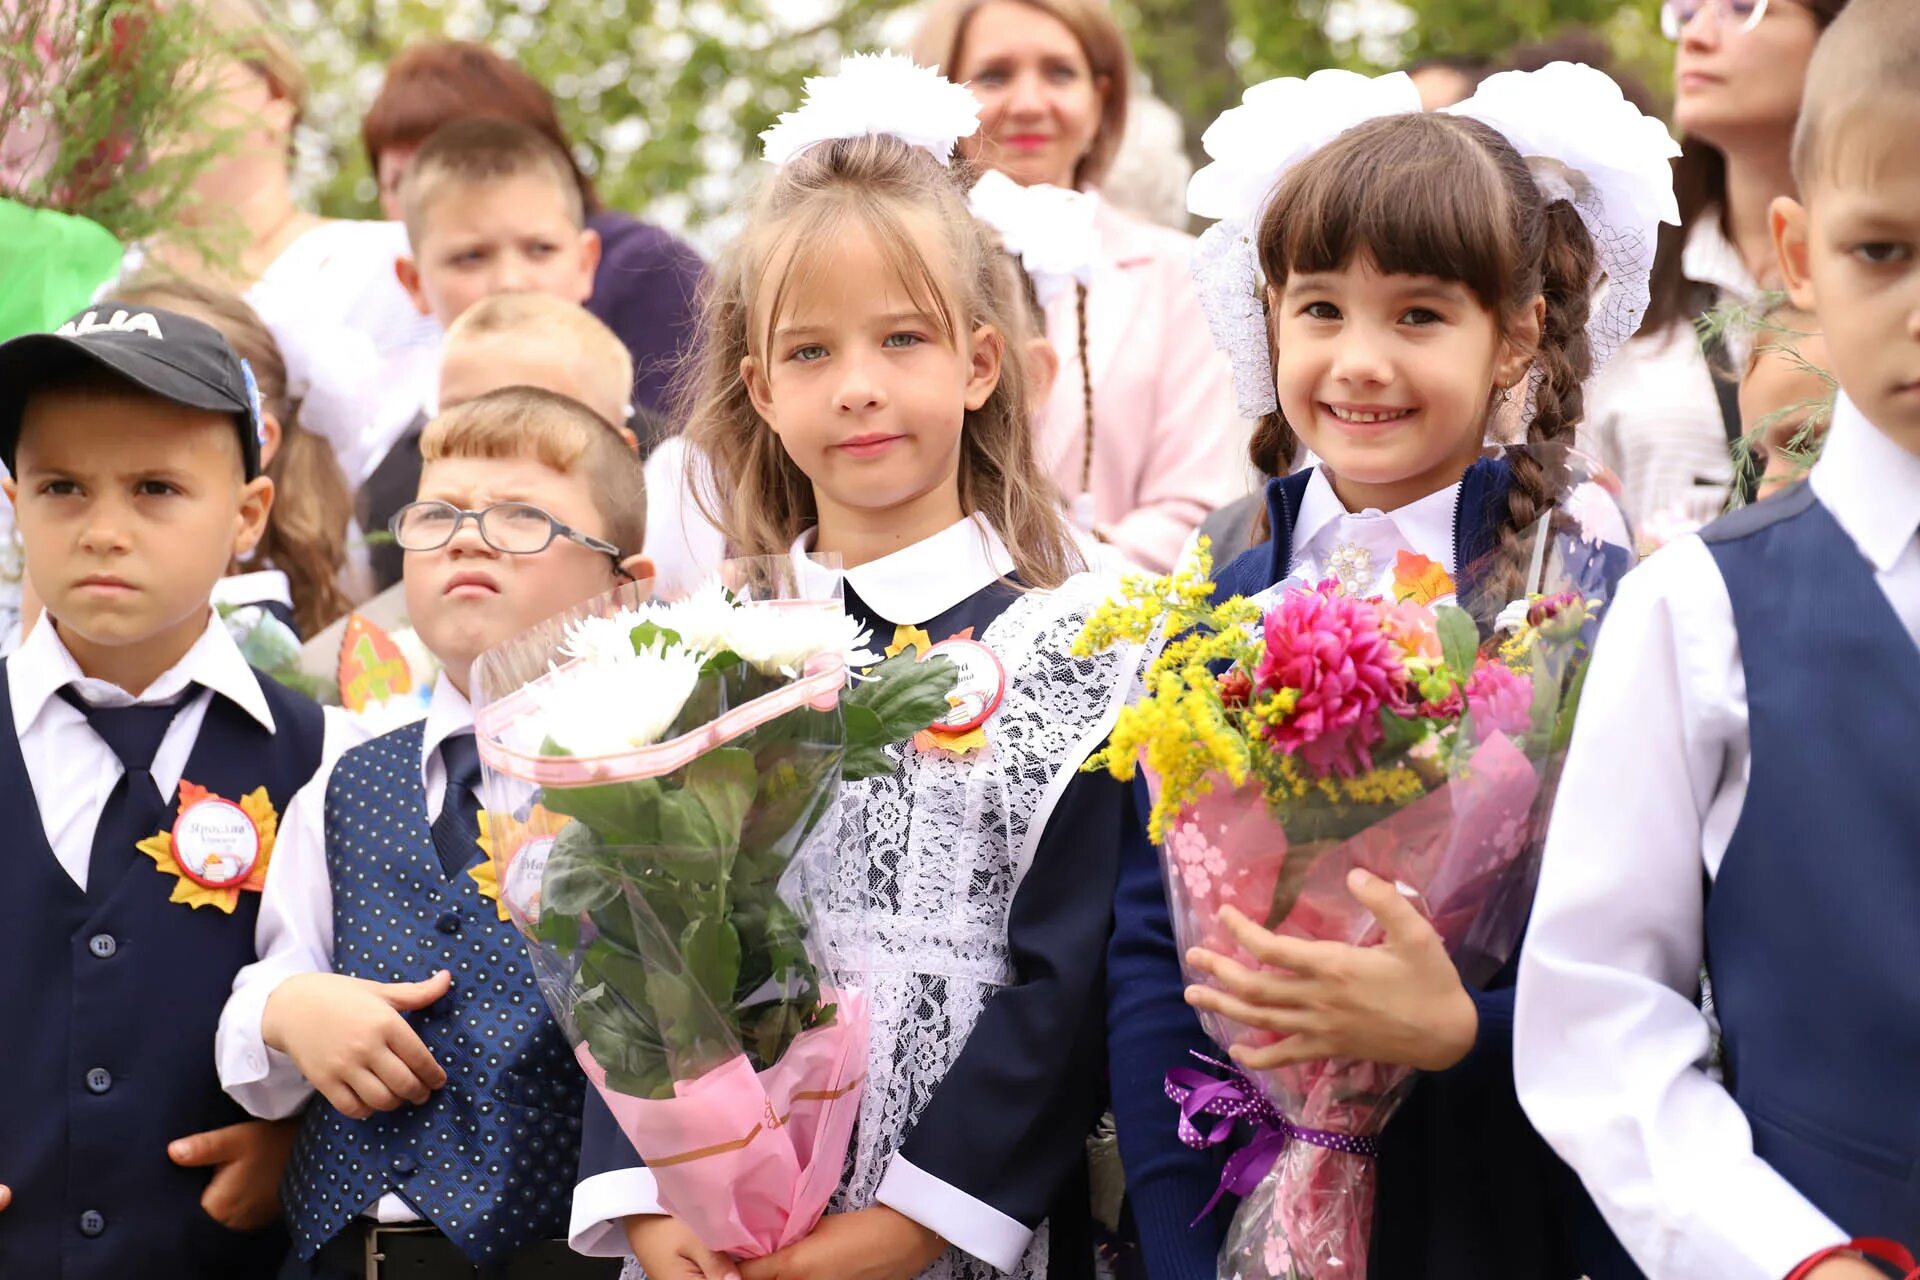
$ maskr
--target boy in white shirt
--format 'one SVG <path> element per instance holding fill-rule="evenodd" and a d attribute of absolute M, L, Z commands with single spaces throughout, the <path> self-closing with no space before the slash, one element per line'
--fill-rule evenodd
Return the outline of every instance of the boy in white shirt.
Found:
<path fill-rule="evenodd" d="M 1528 1117 L 1577 1171 L 1635 1261 L 1655 1278 L 1870 1280 L 1883 1274 L 1869 1257 L 1911 1269 L 1907 1248 L 1920 1244 L 1920 945 L 1920 794 L 1911 772 L 1920 748 L 1920 106 L 1920 7 L 1907 0 L 1855 0 L 1826 33 L 1812 63 L 1793 159 L 1804 203 L 1777 201 L 1772 216 L 1782 267 L 1795 303 L 1818 316 L 1842 393 L 1811 480 L 1673 543 L 1626 579 L 1602 631 L 1556 807 L 1519 983 L 1514 1062 Z M 1707 1067 L 1712 1025 L 1697 1003 L 1704 964 L 1724 1045 L 1719 1073 Z"/>

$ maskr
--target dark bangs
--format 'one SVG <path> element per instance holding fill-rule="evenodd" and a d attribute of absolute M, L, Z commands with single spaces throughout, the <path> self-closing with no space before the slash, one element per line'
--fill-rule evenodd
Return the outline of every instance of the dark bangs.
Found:
<path fill-rule="evenodd" d="M 1463 284 L 1486 306 L 1499 312 L 1517 292 L 1514 264 L 1520 260 L 1503 161 L 1524 167 L 1506 140 L 1481 123 L 1454 116 L 1422 113 L 1383 117 L 1350 129 L 1286 174 L 1263 216 L 1257 238 L 1263 272 L 1277 290 L 1291 275 L 1341 271 L 1363 255 L 1382 273 L 1430 276 Z"/>

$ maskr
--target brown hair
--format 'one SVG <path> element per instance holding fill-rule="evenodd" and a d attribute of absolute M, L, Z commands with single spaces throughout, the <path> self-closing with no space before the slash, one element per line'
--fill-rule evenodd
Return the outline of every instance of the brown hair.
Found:
<path fill-rule="evenodd" d="M 371 168 L 377 173 L 380 153 L 391 148 L 418 148 L 443 126 L 464 119 L 482 118 L 512 121 L 540 133 L 565 156 L 588 215 L 599 212 L 602 206 L 592 180 L 573 159 L 570 142 L 558 118 L 554 102 L 544 87 L 520 66 L 482 44 L 458 41 L 427 41 L 409 45 L 388 62 L 381 89 L 362 120 L 361 135 Z"/>
<path fill-rule="evenodd" d="M 256 0 L 199 0 L 199 6 L 208 18 L 211 30 L 229 39 L 228 46 L 236 59 L 262 76 L 294 106 L 296 124 L 304 114 L 309 94 L 309 77 L 295 49 L 276 23 Z"/>
<path fill-rule="evenodd" d="M 1680 215 L 1680 225 L 1662 224 L 1659 228 L 1658 247 L 1650 281 L 1651 302 L 1639 332 L 1652 335 L 1697 320 L 1700 314 L 1695 283 L 1685 276 L 1683 258 L 1688 237 L 1701 218 L 1712 215 L 1721 219 L 1724 228 L 1726 216 L 1727 182 L 1725 155 L 1716 147 L 1698 137 L 1682 137 L 1682 154 L 1673 161 L 1675 193 Z M 1847 8 L 1848 0 L 1793 0 L 1809 11 L 1822 32 Z"/>
<path fill-rule="evenodd" d="M 1576 211 L 1565 201 L 1544 202 L 1522 156 L 1497 132 L 1479 121 L 1450 114 L 1408 113 L 1373 120 L 1351 129 L 1285 174 L 1262 217 L 1256 237 L 1261 266 L 1272 288 L 1279 291 L 1290 274 L 1339 271 L 1363 254 L 1382 273 L 1422 275 L 1460 282 L 1495 316 L 1503 332 L 1538 297 L 1547 308 L 1534 365 L 1541 375 L 1526 441 L 1570 445 L 1584 409 L 1583 386 L 1593 367 L 1586 330 L 1596 265 L 1595 248 Z M 1512 478 L 1501 539 L 1503 565 L 1486 587 L 1513 595 L 1523 588 L 1528 555 L 1520 536 L 1550 509 L 1563 483 L 1560 466 L 1524 450 L 1510 454 Z M 1297 437 L 1278 409 L 1261 419 L 1250 446 L 1254 463 L 1269 475 L 1286 475 L 1295 457 Z"/>
<path fill-rule="evenodd" d="M 402 209 L 410 242 L 418 252 L 431 205 L 445 187 L 472 187 L 524 177 L 549 178 L 567 201 L 569 216 L 576 227 L 585 226 L 585 207 L 566 154 L 541 133 L 509 120 L 477 118 L 453 122 L 432 134 L 409 166 L 400 188 Z"/>
<path fill-rule="evenodd" d="M 594 507 L 604 524 L 603 537 L 627 557 L 645 549 L 646 495 L 643 468 L 632 448 L 597 413 L 570 397 L 532 387 L 507 387 L 439 413 L 423 430 L 419 446 L 423 464 L 444 459 L 533 459 L 558 472 L 585 478 Z"/>
<path fill-rule="evenodd" d="M 274 480 L 275 498 L 258 554 L 269 564 L 287 575 L 296 623 L 303 636 L 312 636 L 352 608 L 339 584 L 353 511 L 353 497 L 329 442 L 298 424 L 298 406 L 291 400 L 285 361 L 271 332 L 247 303 L 235 294 L 189 280 L 169 277 L 136 283 L 115 296 L 186 313 L 215 327 L 251 368 L 264 411 L 280 423 L 281 443 L 265 473 Z"/>
<path fill-rule="evenodd" d="M 1047 316 L 1032 278 L 1018 257 L 1002 252 L 1003 288 L 1019 305 L 1011 310 L 1026 323 L 1008 336 L 1009 347 L 1020 348 L 1033 338 L 1047 338 Z M 1084 434 L 1080 491 L 1090 490 L 1093 434 L 1093 395 L 1087 346 L 1086 315 L 1088 292 L 1085 285 L 1076 281 L 1076 337 L 1081 380 Z M 1073 495 L 1063 495 L 1064 501 Z"/>
<path fill-rule="evenodd" d="M 1796 184 L 1805 194 L 1812 176 L 1823 162 L 1832 165 L 1832 135 L 1850 119 L 1895 95 L 1913 96 L 1920 88 L 1920 12 L 1907 2 L 1887 3 L 1883 0 L 1856 0 L 1851 9 L 1836 18 L 1817 46 L 1809 67 L 1792 149 L 1792 168 Z"/>
<path fill-rule="evenodd" d="M 1119 149 L 1125 129 L 1130 91 L 1131 57 L 1127 41 L 1106 0 L 1014 0 L 1060 22 L 1070 30 L 1083 51 L 1097 85 L 1105 83 L 1099 127 L 1087 154 L 1082 157 L 1074 173 L 1074 185 L 1082 189 L 1096 186 L 1104 179 Z M 991 0 L 935 0 L 916 32 L 911 47 L 915 61 L 954 77 L 964 58 L 967 29 L 974 14 Z"/>
<path fill-rule="evenodd" d="M 941 326 L 943 340 L 959 345 L 974 328 L 989 324 L 1005 336 L 1018 331 L 1015 296 L 997 242 L 968 212 L 965 194 L 972 175 L 963 161 L 946 169 L 924 151 L 889 135 L 873 135 L 818 143 L 774 172 L 755 199 L 744 230 L 704 289 L 699 334 L 682 387 L 687 439 L 709 459 L 713 481 L 696 492 L 697 502 L 741 556 L 783 555 L 796 537 L 818 519 L 812 484 L 755 411 L 740 372 L 744 358 L 764 354 L 785 298 L 819 248 L 846 234 L 871 234 L 909 294 Z M 960 448 L 959 497 L 963 511 L 984 516 L 1006 543 L 1025 586 L 1054 587 L 1081 566 L 1052 489 L 1034 458 L 1021 360 L 1011 348 L 1003 360 L 998 384 L 982 408 L 966 411 Z M 927 260 L 914 239 L 912 221 L 931 223 L 947 251 L 947 262 Z M 755 305 L 763 290 L 771 290 L 765 332 L 755 332 Z M 752 502 L 729 502 L 735 494 L 751 495 Z M 775 273 L 767 268 L 778 256 L 785 264 Z"/>

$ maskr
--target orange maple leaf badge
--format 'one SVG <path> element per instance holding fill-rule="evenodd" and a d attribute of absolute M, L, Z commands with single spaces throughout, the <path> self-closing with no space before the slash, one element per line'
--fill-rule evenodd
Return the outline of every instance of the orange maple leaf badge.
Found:
<path fill-rule="evenodd" d="M 187 855 L 189 861 L 200 857 L 200 875 L 190 874 L 176 855 L 173 829 L 164 830 L 137 843 L 136 848 L 155 861 L 157 871 L 177 878 L 169 901 L 196 907 L 210 906 L 230 915 L 237 908 L 242 891 L 258 893 L 263 889 L 277 834 L 278 815 L 264 787 L 258 787 L 235 803 L 183 778 L 178 789 L 178 816 L 183 817 L 210 801 L 232 828 L 244 833 L 244 825 L 236 825 L 242 817 L 251 824 L 255 849 L 251 866 L 243 877 L 221 885 L 238 873 L 244 862 L 245 850 L 237 854 L 223 845 Z"/>
<path fill-rule="evenodd" d="M 1456 593 L 1456 584 L 1442 565 L 1425 556 L 1403 549 L 1397 553 L 1394 578 L 1393 594 L 1396 601 L 1426 605 Z"/>

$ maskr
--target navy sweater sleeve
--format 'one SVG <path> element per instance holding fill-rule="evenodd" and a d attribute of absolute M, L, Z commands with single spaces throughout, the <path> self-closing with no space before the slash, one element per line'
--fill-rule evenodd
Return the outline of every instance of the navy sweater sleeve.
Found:
<path fill-rule="evenodd" d="M 1113 1104 L 1129 1202 L 1149 1275 L 1155 1280 L 1212 1280 L 1234 1201 L 1229 1197 L 1205 1220 L 1191 1226 L 1218 1185 L 1223 1154 L 1191 1150 L 1177 1136 L 1178 1109 L 1164 1095 L 1164 1078 L 1169 1069 L 1191 1064 L 1190 1051 L 1219 1053 L 1184 1000 L 1184 982 L 1163 887 L 1157 849 L 1148 841 L 1141 811 L 1146 802 L 1143 784 L 1136 783 L 1120 839 L 1120 866 L 1114 901 L 1114 927 L 1108 950 L 1107 1031 Z"/>
<path fill-rule="evenodd" d="M 1085 1143 L 1103 1109 L 1098 1079 L 1102 1047 L 1098 1020 L 1120 827 L 1132 804 L 1126 789 L 1106 777 L 1085 774 L 1072 779 L 1041 837 L 1031 866 L 1013 897 L 1007 927 L 1013 982 L 993 996 L 899 1150 L 913 1166 L 1031 1228 L 1045 1220 L 1085 1158 Z"/>
<path fill-rule="evenodd" d="M 578 1181 L 582 1182 L 602 1174 L 641 1167 L 643 1162 L 618 1125 L 597 1088 L 587 1088 L 582 1116 L 582 1130 Z"/>

